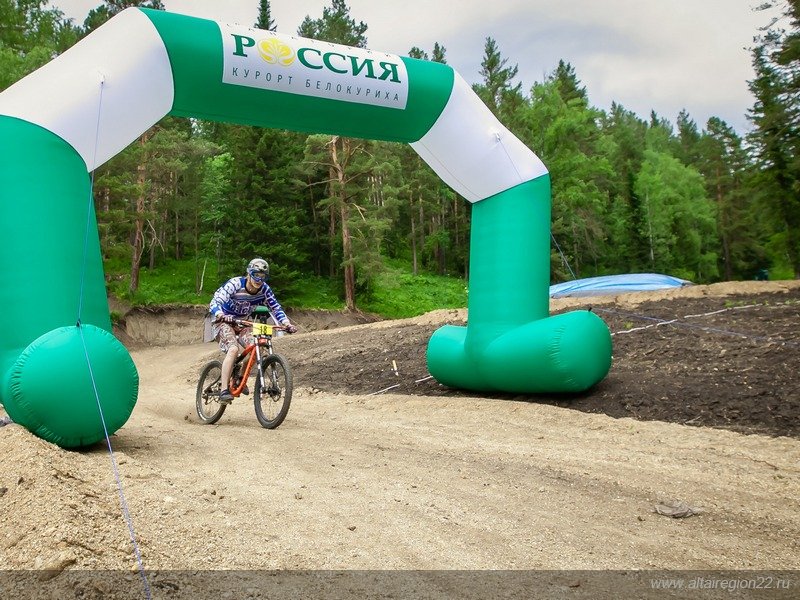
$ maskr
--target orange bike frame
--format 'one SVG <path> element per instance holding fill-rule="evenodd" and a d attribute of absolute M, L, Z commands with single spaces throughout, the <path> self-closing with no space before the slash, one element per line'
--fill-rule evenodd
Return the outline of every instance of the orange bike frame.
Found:
<path fill-rule="evenodd" d="M 254 362 L 255 364 L 257 353 L 253 350 L 259 345 L 266 348 L 268 344 L 267 340 L 261 340 L 257 339 L 255 344 L 251 344 L 247 346 L 239 359 L 237 359 L 237 363 L 243 361 L 245 356 L 249 356 L 243 372 L 242 372 L 239 384 L 235 389 L 231 388 L 230 391 L 234 397 L 239 397 L 243 390 L 250 375 Z"/>

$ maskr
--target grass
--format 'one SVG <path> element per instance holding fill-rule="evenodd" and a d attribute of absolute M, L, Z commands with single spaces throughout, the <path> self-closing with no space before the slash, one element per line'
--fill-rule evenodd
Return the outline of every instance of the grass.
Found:
<path fill-rule="evenodd" d="M 779 265 L 775 266 L 769 270 L 769 280 L 789 280 L 794 279 L 794 273 L 792 268 L 788 265 Z"/>
<path fill-rule="evenodd" d="M 221 282 L 217 282 L 214 274 L 206 273 L 203 292 L 196 293 L 196 285 L 195 262 L 191 261 L 170 261 L 151 270 L 144 268 L 140 270 L 139 288 L 132 296 L 129 292 L 130 280 L 129 265 L 117 265 L 113 263 L 106 263 L 105 267 L 107 275 L 110 279 L 108 286 L 110 293 L 136 306 L 143 306 L 177 304 L 205 304 L 209 302 L 211 294 Z"/>
<path fill-rule="evenodd" d="M 467 284 L 463 278 L 440 276 L 426 273 L 413 275 L 409 264 L 399 261 L 390 261 L 385 272 L 378 276 L 372 294 L 360 304 L 362 309 L 389 318 L 402 318 L 415 316 L 434 310 L 444 308 L 459 308 L 467 306 Z"/>
<path fill-rule="evenodd" d="M 727 299 L 729 300 L 725 300 L 724 305 L 725 308 L 734 308 L 748 305 L 751 302 L 743 300 L 733 300 Z"/>
<path fill-rule="evenodd" d="M 467 285 L 464 279 L 424 273 L 412 275 L 410 263 L 402 261 L 388 261 L 385 271 L 375 279 L 368 293 L 356 298 L 359 310 L 376 314 L 386 318 L 402 318 L 416 316 L 436 309 L 465 307 L 467 303 Z M 207 305 L 214 291 L 229 275 L 217 276 L 215 265 L 207 267 L 202 292 L 196 293 L 196 266 L 194 260 L 171 261 L 152 269 L 141 269 L 138 291 L 132 295 L 128 291 L 130 283 L 129 263 L 110 261 L 104 265 L 109 279 L 108 287 L 111 294 L 136 306 L 182 304 Z M 272 283 L 282 305 L 296 309 L 315 310 L 343 310 L 345 306 L 340 289 L 341 282 L 313 276 L 304 276 L 282 283 L 279 273 Z"/>
<path fill-rule="evenodd" d="M 274 284 L 279 298 L 282 305 L 294 308 L 316 310 L 342 310 L 345 306 L 338 291 L 339 282 L 316 276 L 303 276 L 292 281 L 291 286 L 282 289 L 279 281 Z"/>

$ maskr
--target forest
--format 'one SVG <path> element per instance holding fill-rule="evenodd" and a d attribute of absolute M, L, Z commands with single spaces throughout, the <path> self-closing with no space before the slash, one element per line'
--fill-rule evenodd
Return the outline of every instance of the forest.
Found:
<path fill-rule="evenodd" d="M 752 59 L 754 78 L 747 82 L 755 100 L 747 115 L 753 127 L 742 135 L 716 116 L 699 126 L 689 114 L 639 116 L 615 101 L 607 111 L 593 106 L 574 66 L 563 60 L 527 90 L 517 81 L 518 64 L 504 55 L 494 39 L 486 36 L 476 92 L 505 126 L 542 158 L 552 177 L 552 282 L 614 273 L 659 272 L 701 283 L 752 278 L 790 279 L 800 277 L 800 159 L 797 152 L 800 121 L 800 0 L 775 0 L 755 9 L 777 5 L 783 16 L 753 34 Z M 430 273 L 469 280 L 470 204 L 445 185 L 409 146 L 395 143 L 166 117 L 91 176 L 106 274 L 123 278 L 128 296 L 135 299 L 142 273 L 172 263 L 191 264 L 195 295 L 206 297 L 221 281 L 242 270 L 248 259 L 259 254 L 271 263 L 273 280 L 286 290 L 313 277 L 330 283 L 351 311 L 369 294 L 388 263 L 399 264 L 412 276 Z M 161 1 L 106 0 L 90 11 L 84 23 L 76 24 L 45 0 L 0 0 L 0 91 L 41 66 L 129 6 L 163 9 Z M 319 16 L 308 15 L 295 31 L 273 20 L 269 0 L 253 0 L 253 26 L 366 49 L 368 25 L 352 15 L 345 0 L 332 0 Z M 429 51 L 412 45 L 407 56 L 447 63 L 447 48 L 437 43 Z"/>

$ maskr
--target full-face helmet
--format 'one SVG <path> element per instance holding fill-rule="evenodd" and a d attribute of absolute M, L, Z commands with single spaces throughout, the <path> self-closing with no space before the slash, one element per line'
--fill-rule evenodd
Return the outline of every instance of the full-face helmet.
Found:
<path fill-rule="evenodd" d="M 263 283 L 269 279 L 269 265 L 263 258 L 255 258 L 248 263 L 247 273 L 250 278 L 257 283 Z"/>

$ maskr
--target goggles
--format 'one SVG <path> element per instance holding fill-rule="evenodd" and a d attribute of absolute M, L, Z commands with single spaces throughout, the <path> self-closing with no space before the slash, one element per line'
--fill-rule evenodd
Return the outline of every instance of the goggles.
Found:
<path fill-rule="evenodd" d="M 265 271 L 257 270 L 253 270 L 249 273 L 252 279 L 258 282 L 263 282 L 268 279 L 268 275 Z"/>

